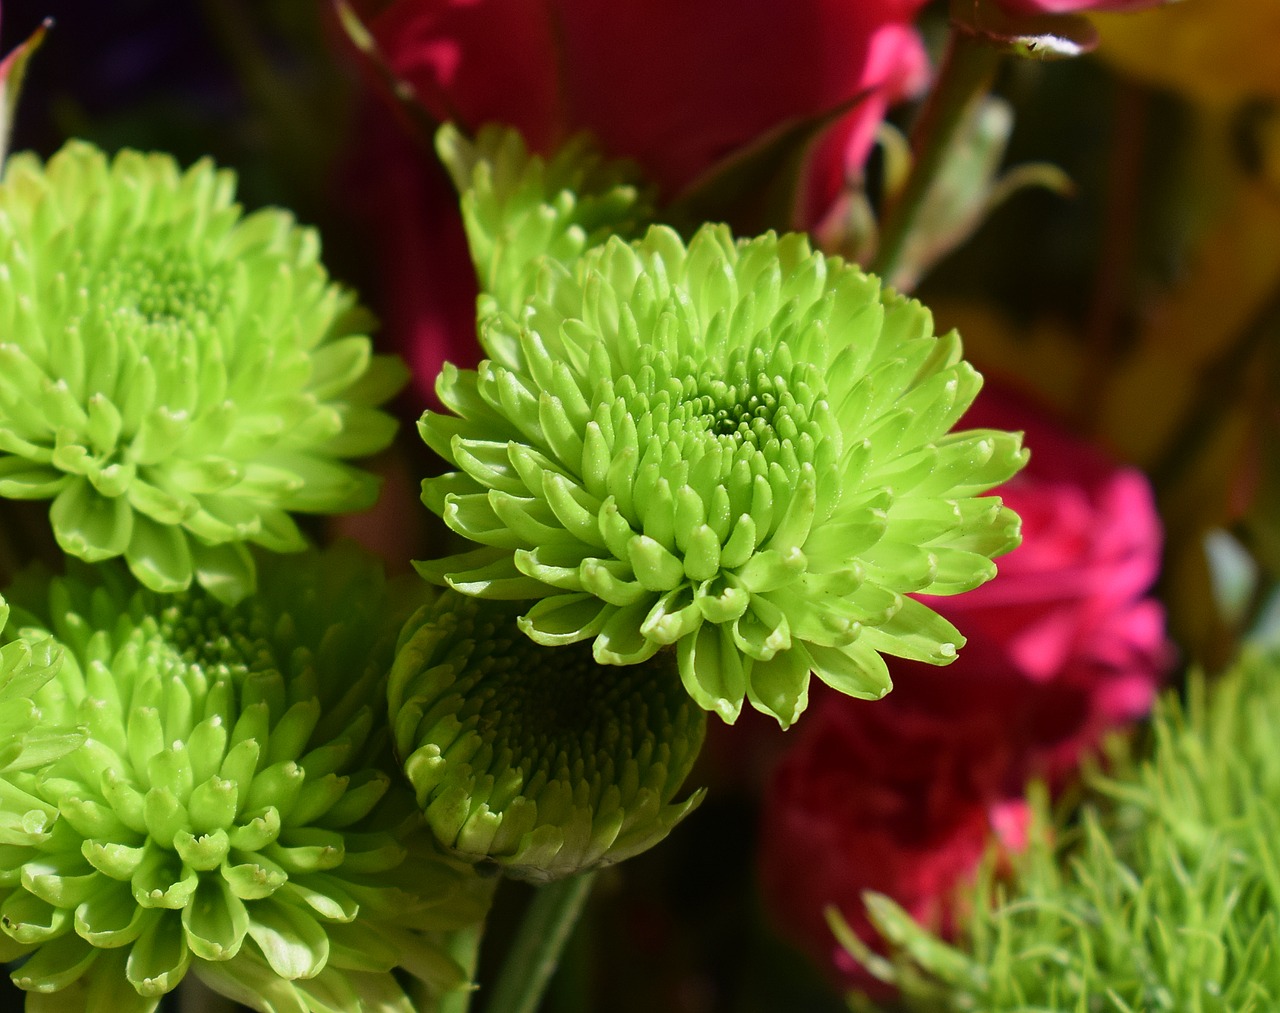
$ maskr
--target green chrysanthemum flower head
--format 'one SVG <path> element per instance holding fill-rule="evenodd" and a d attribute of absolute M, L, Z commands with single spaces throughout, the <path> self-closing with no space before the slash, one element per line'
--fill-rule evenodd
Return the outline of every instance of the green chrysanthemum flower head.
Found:
<path fill-rule="evenodd" d="M 621 672 L 602 672 L 585 644 L 549 650 L 528 641 L 516 627 L 517 610 L 505 603 L 484 603 L 447 591 L 434 604 L 425 606 L 406 624 L 388 687 L 396 747 L 433 831 L 449 850 L 472 861 L 491 860 L 513 877 L 544 882 L 628 858 L 656 844 L 702 800 L 701 789 L 682 802 L 672 802 L 701 748 L 707 719 L 682 690 L 673 659 L 665 655 Z"/>
<path fill-rule="evenodd" d="M 204 161 L 183 173 L 170 156 L 126 151 L 111 159 L 87 144 L 72 142 L 44 165 L 28 154 L 10 158 L 0 190 L 0 496 L 52 500 L 51 525 L 63 551 L 92 562 L 122 555 L 137 578 L 155 591 L 179 591 L 195 580 L 229 602 L 251 592 L 256 576 L 246 542 L 283 552 L 303 549 L 305 542 L 288 512 L 336 512 L 366 507 L 376 494 L 375 478 L 340 461 L 384 448 L 393 435 L 395 421 L 375 408 L 403 383 L 404 369 L 395 359 L 371 355 L 367 317 L 321 266 L 316 235 L 276 208 L 244 216 L 234 201 L 234 177 Z"/>
<path fill-rule="evenodd" d="M 941 664 L 952 660 L 964 640 L 951 624 L 906 593 L 951 594 L 971 589 L 995 574 L 992 558 L 1018 544 L 1019 519 L 996 499 L 978 495 L 1010 477 L 1026 461 L 1019 435 L 994 431 L 948 432 L 980 388 L 981 378 L 962 358 L 958 335 L 934 337 L 930 312 L 840 260 L 813 253 L 803 235 L 767 236 L 735 244 L 725 227 L 706 226 L 687 244 L 661 226 L 633 245 L 613 239 L 569 269 L 548 261 L 521 317 L 495 316 L 482 331 L 489 358 L 475 371 L 444 368 L 436 389 L 453 416 L 427 412 L 419 424 L 424 440 L 458 469 L 423 483 L 423 499 L 455 531 L 483 546 L 473 552 L 418 565 L 424 575 L 474 596 L 539 600 L 520 619 L 522 630 L 545 646 L 590 639 L 601 664 L 634 664 L 674 646 L 684 685 L 698 704 L 732 722 L 746 699 L 787 726 L 805 707 L 810 671 L 841 692 L 875 699 L 891 688 L 882 653 Z"/>
<path fill-rule="evenodd" d="M 38 766 L 69 752 L 84 740 L 79 732 L 48 727 L 34 698 L 38 690 L 55 676 L 62 662 L 62 650 L 51 636 L 12 641 L 0 647 L 0 776 L 7 771 Z M 10 609 L 4 599 L 0 596 L 0 632 L 7 626 Z"/>
<path fill-rule="evenodd" d="M 573 137 L 548 160 L 529 152 L 519 132 L 499 125 L 485 125 L 471 141 L 448 123 L 437 133 L 436 148 L 462 196 L 461 209 L 480 285 L 479 315 L 483 318 L 503 309 L 516 314 L 532 291 L 543 257 L 568 265 L 612 235 L 634 236 L 652 217 L 652 194 L 641 182 L 637 167 L 626 161 L 605 161 L 586 134 Z"/>
<path fill-rule="evenodd" d="M 51 726 L 84 731 L 83 747 L 53 763 L 1 774 L 0 958 L 29 957 L 12 973 L 17 985 L 65 1010 L 150 1011 L 190 970 L 216 990 L 266 1012 L 411 1009 L 397 977 L 399 968 L 442 990 L 458 986 L 465 975 L 443 950 L 445 932 L 480 919 L 490 890 L 469 867 L 437 852 L 409 793 L 393 776 L 385 717 L 379 705 L 395 636 L 376 565 L 341 552 L 300 557 L 270 568 L 258 597 L 227 607 L 199 590 L 168 598 L 141 589 L 115 568 L 52 581 L 31 607 L 24 639 L 50 627 L 67 651 L 62 670 L 36 697 Z"/>

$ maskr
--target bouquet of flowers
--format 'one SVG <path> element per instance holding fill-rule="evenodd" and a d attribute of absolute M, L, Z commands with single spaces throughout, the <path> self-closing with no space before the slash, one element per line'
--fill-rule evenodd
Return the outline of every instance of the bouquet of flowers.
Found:
<path fill-rule="evenodd" d="M 112 5 L 5 0 L 0 75 L 0 940 L 10 1007 L 41 1011 L 424 1013 L 1269 1010 L 1280 1006 L 1280 799 L 1279 418 L 1272 393 L 1280 364 L 1280 85 L 1270 60 L 1280 16 L 1259 0 L 799 0 L 795 1 L 226 0 Z"/>

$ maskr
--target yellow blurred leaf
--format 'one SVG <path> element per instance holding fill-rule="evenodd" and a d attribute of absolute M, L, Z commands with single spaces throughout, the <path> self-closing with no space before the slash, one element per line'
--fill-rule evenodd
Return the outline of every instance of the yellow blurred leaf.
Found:
<path fill-rule="evenodd" d="M 1145 466 L 1154 466 L 1171 451 L 1170 441 L 1201 389 L 1203 372 L 1243 334 L 1280 285 L 1280 194 L 1264 181 L 1242 177 L 1199 247 L 1183 280 L 1145 313 L 1134 352 L 1107 377 L 1099 429 L 1113 438 L 1124 456 Z"/>
<path fill-rule="evenodd" d="M 1280 72 L 1277 55 L 1280 51 L 1280 3 L 1275 0 L 1188 0 L 1142 12 L 1093 16 L 1101 37 L 1098 53 L 1123 71 L 1207 104 L 1233 104 L 1250 97 L 1280 97 Z"/>

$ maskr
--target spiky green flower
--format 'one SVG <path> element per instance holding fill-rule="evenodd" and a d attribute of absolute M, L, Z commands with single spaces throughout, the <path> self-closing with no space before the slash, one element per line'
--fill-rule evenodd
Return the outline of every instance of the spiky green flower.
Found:
<path fill-rule="evenodd" d="M 701 789 L 680 803 L 672 801 L 702 748 L 706 717 L 681 689 L 672 658 L 665 655 L 619 673 L 602 671 L 584 644 L 550 650 L 532 643 L 516 627 L 517 610 L 504 603 L 482 603 L 446 590 L 436 602 L 423 608 L 405 625 L 388 689 L 397 750 L 437 839 L 456 854 L 473 861 L 490 860 L 517 878 L 544 882 L 628 858 L 656 844 L 702 800 Z"/>
<path fill-rule="evenodd" d="M 485 125 L 471 141 L 448 123 L 437 133 L 436 148 L 462 197 L 461 208 L 481 290 L 479 315 L 482 319 L 502 309 L 516 314 L 532 291 L 543 257 L 568 265 L 612 235 L 630 236 L 637 233 L 652 216 L 652 195 L 642 184 L 636 167 L 625 161 L 605 161 L 586 134 L 575 136 L 548 160 L 529 152 L 519 132 L 500 125 Z"/>
<path fill-rule="evenodd" d="M 989 877 L 979 884 L 959 945 L 948 945 L 925 931 L 886 897 L 871 897 L 868 910 L 886 938 L 897 943 L 891 959 L 878 958 L 849 937 L 850 951 L 878 976 L 902 989 L 904 1008 L 923 1011 L 1128 1010 L 1156 1013 L 1236 1013 L 1280 1009 L 1280 884 L 1274 843 L 1280 839 L 1280 760 L 1275 730 L 1280 718 L 1280 650 L 1252 651 L 1234 671 L 1208 687 L 1199 675 L 1191 679 L 1189 707 L 1168 696 L 1156 710 L 1152 755 L 1140 765 L 1115 756 L 1119 768 L 1106 778 L 1096 776 L 1076 828 L 1048 832 L 1043 798 L 1036 805 L 1042 820 L 1016 864 L 1014 882 L 994 889 Z"/>
<path fill-rule="evenodd" d="M 63 551 L 92 562 L 122 555 L 137 578 L 156 591 L 181 591 L 195 579 L 223 600 L 238 600 L 255 584 L 249 542 L 280 552 L 300 550 L 306 543 L 288 512 L 337 512 L 365 507 L 377 493 L 375 479 L 339 460 L 384 448 L 394 433 L 394 420 L 376 409 L 405 378 L 398 361 L 371 355 L 367 318 L 350 294 L 333 283 L 320 262 L 317 236 L 277 208 L 244 216 L 234 201 L 234 176 L 202 161 L 184 173 L 170 156 L 126 151 L 110 160 L 90 145 L 71 142 L 44 165 L 28 154 L 10 158 L 0 190 L 0 496 L 51 500 L 52 528 Z"/>
<path fill-rule="evenodd" d="M 951 661 L 964 640 L 949 623 L 906 593 L 952 594 L 975 587 L 996 573 L 991 558 L 1018 543 L 1018 519 L 995 498 L 978 496 L 1014 473 L 1026 459 L 1018 435 L 992 431 L 948 432 L 978 391 L 982 379 L 962 358 L 958 336 L 934 337 L 929 311 L 840 260 L 814 253 L 800 234 L 734 243 L 726 228 L 707 226 L 686 247 L 675 233 L 659 226 L 633 245 L 615 239 L 587 253 L 572 269 L 545 261 L 538 288 L 519 316 L 494 316 L 482 333 L 489 358 L 474 371 L 445 367 L 436 389 L 453 416 L 428 412 L 419 423 L 424 440 L 458 469 L 423 484 L 423 499 L 453 530 L 483 546 L 471 553 L 418 565 L 423 574 L 474 596 L 538 600 L 519 621 L 531 639 L 550 646 L 590 639 L 601 664 L 634 664 L 674 645 L 684 686 L 699 704 L 732 722 L 746 699 L 787 726 L 804 709 L 810 672 L 842 692 L 874 699 L 891 687 L 881 652 L 934 663 Z"/>
<path fill-rule="evenodd" d="M 36 697 L 51 726 L 84 731 L 83 746 L 60 760 L 0 774 L 0 958 L 28 957 L 12 974 L 18 986 L 34 994 L 29 1009 L 150 1011 L 190 970 L 216 990 L 265 1012 L 412 1010 L 398 978 L 400 969 L 442 990 L 460 985 L 463 971 L 444 953 L 442 933 L 482 917 L 489 889 L 468 867 L 437 852 L 410 795 L 392 775 L 385 717 L 379 705 L 395 636 L 377 567 L 349 553 L 296 557 L 271 568 L 258 597 L 230 607 L 197 590 L 169 598 L 138 589 L 122 570 L 104 568 L 27 589 L 26 639 L 50 627 L 67 650 L 62 670 Z"/>

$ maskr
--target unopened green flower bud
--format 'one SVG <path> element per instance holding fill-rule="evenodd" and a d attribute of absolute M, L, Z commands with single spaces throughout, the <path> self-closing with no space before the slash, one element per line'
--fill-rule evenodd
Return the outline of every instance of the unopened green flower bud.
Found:
<path fill-rule="evenodd" d="M 567 265 L 612 235 L 630 236 L 639 232 L 652 215 L 652 196 L 640 183 L 637 167 L 625 161 L 605 161 L 586 135 L 575 136 L 547 160 L 528 151 L 519 132 L 496 124 L 483 127 L 472 142 L 448 123 L 437 133 L 436 148 L 462 196 L 461 207 L 470 247 L 481 287 L 480 318 L 502 310 L 516 312 L 530 294 L 544 258 Z"/>
<path fill-rule="evenodd" d="M 682 690 L 673 655 L 667 652 L 624 670 L 601 668 L 585 644 L 553 649 L 531 643 L 516 627 L 517 610 L 503 603 L 481 602 L 447 591 L 406 623 L 388 687 L 396 748 L 433 832 L 451 852 L 473 861 L 491 860 L 513 877 L 544 882 L 628 858 L 656 844 L 702 800 L 701 789 L 679 803 L 672 801 L 701 749 L 706 718 Z"/>
<path fill-rule="evenodd" d="M 732 722 L 746 699 L 787 726 L 805 709 L 810 672 L 843 693 L 876 699 L 891 688 L 883 653 L 942 665 L 954 659 L 964 639 L 952 625 L 908 593 L 948 595 L 974 588 L 996 574 L 992 558 L 1018 544 L 1019 518 L 984 492 L 1009 478 L 1027 460 L 1018 435 L 995 431 L 948 432 L 975 397 L 982 379 L 962 357 L 957 334 L 935 337 L 930 312 L 844 262 L 812 252 L 801 234 L 734 242 L 726 228 L 706 226 L 686 245 L 672 230 L 656 227 L 634 244 L 612 239 L 569 267 L 544 261 L 535 293 L 518 313 L 494 316 L 481 332 L 489 356 L 475 371 L 445 367 L 436 389 L 452 415 L 425 413 L 421 436 L 457 469 L 423 483 L 423 499 L 452 529 L 480 546 L 473 552 L 419 564 L 422 574 L 467 594 L 496 599 L 539 599 L 519 620 L 527 636 L 547 647 L 589 640 L 600 664 L 634 665 L 674 646 L 684 687 L 698 704 Z"/>
<path fill-rule="evenodd" d="M 265 572 L 260 595 L 231 607 L 198 590 L 167 598 L 139 588 L 119 568 L 104 567 L 26 587 L 23 640 L 47 626 L 65 647 L 65 663 L 35 698 L 53 728 L 82 730 L 82 747 L 49 763 L 0 773 L 0 950 L 6 958 L 29 955 L 12 977 L 25 991 L 55 995 L 59 1010 L 149 1011 L 191 971 L 229 997 L 263 1011 L 401 1008 L 406 1001 L 396 967 L 441 990 L 459 986 L 465 975 L 443 950 L 443 933 L 482 918 L 490 888 L 467 866 L 438 852 L 390 761 L 385 716 L 368 703 L 381 698 L 396 629 L 376 565 L 350 551 L 296 557 Z"/>
<path fill-rule="evenodd" d="M 234 177 L 204 161 L 183 173 L 170 156 L 126 151 L 110 160 L 90 145 L 73 141 L 44 165 L 28 154 L 10 158 L 0 190 L 0 497 L 51 500 L 52 530 L 64 552 L 91 561 L 123 556 L 136 577 L 153 590 L 173 592 L 197 581 L 222 600 L 233 601 L 253 590 L 255 575 L 247 542 L 285 553 L 306 545 L 289 511 L 329 513 L 363 508 L 376 494 L 376 479 L 340 460 L 382 449 L 391 439 L 396 423 L 376 407 L 403 383 L 404 369 L 395 359 L 371 355 L 367 315 L 326 275 L 315 232 L 297 227 L 288 213 L 272 208 L 244 216 L 234 201 Z"/>

